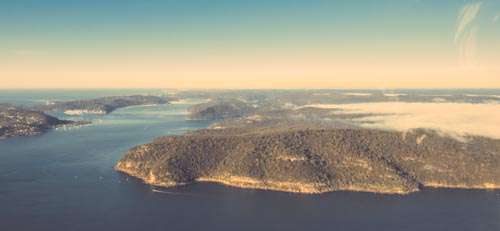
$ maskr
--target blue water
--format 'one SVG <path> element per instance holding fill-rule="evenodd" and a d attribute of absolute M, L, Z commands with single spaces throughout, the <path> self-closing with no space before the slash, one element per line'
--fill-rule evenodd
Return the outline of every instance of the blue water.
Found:
<path fill-rule="evenodd" d="M 208 126 L 207 122 L 186 120 L 187 105 L 175 105 L 132 107 L 118 110 L 109 115 L 86 117 L 95 123 L 79 128 L 55 130 L 40 136 L 13 138 L 0 141 L 0 230 L 213 230 L 414 230 L 500 230 L 500 192 L 477 190 L 427 190 L 406 196 L 382 195 L 369 193 L 337 192 L 318 195 L 304 195 L 234 188 L 210 184 L 196 184 L 170 189 L 160 189 L 163 193 L 154 191 L 152 187 L 113 170 L 114 164 L 128 149 L 136 145 L 148 142 L 161 135 L 178 134 Z M 100 91 L 84 92 L 47 92 L 45 98 L 75 98 L 108 94 Z M 28 104 L 32 101 L 24 94 L 16 99 Z M 37 99 L 44 98 L 33 93 L 30 98 Z"/>

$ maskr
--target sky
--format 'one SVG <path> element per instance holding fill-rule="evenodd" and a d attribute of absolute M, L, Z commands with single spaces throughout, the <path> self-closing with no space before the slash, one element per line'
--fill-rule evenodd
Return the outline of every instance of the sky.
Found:
<path fill-rule="evenodd" d="M 79 0 L 0 0 L 0 88 L 500 88 L 500 0 L 465 1 L 461 0 L 376 0 L 259 0 L 247 1 L 225 0 Z"/>

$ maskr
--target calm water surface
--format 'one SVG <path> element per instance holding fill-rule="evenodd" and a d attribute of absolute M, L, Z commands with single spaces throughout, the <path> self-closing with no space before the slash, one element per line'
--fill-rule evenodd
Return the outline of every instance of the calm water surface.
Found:
<path fill-rule="evenodd" d="M 130 147 L 151 141 L 154 137 L 171 134 L 181 134 L 187 131 L 207 126 L 207 122 L 186 120 L 185 112 L 188 105 L 173 105 L 142 107 L 134 107 L 118 110 L 109 115 L 100 117 L 86 116 L 95 123 L 85 127 L 69 129 L 60 129 L 35 137 L 0 140 L 0 230 L 222 230 L 410 230 L 480 230 L 491 231 L 500 230 L 500 192 L 475 190 L 429 190 L 405 196 L 382 195 L 367 193 L 339 192 L 316 195 L 307 195 L 240 189 L 210 184 L 197 184 L 154 192 L 153 188 L 125 175 L 115 172 L 112 166 Z"/>

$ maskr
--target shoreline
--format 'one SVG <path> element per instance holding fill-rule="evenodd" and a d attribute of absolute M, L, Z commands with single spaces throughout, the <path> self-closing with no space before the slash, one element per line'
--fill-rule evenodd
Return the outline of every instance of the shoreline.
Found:
<path fill-rule="evenodd" d="M 370 190 L 370 187 L 363 188 L 363 187 L 356 186 L 333 188 L 324 184 L 320 185 L 310 183 L 275 181 L 262 181 L 247 177 L 236 176 L 224 177 L 200 177 L 191 182 L 187 182 L 181 183 L 153 181 L 144 177 L 139 174 L 135 174 L 125 169 L 122 169 L 115 165 L 114 169 L 119 172 L 135 178 L 141 181 L 145 184 L 157 187 L 166 188 L 174 188 L 180 186 L 187 186 L 191 184 L 202 183 L 212 184 L 240 189 L 260 190 L 265 191 L 310 195 L 319 195 L 327 193 L 340 192 L 350 192 L 369 193 L 387 195 L 399 195 L 404 196 L 430 189 L 439 190 L 469 190 L 492 191 L 500 191 L 500 185 L 491 184 L 469 186 L 461 185 L 438 184 L 432 183 L 423 183 L 421 188 L 413 191 L 393 190 Z"/>

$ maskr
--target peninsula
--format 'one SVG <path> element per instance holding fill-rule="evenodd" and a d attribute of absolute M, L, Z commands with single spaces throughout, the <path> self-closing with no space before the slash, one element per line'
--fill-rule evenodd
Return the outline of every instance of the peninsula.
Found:
<path fill-rule="evenodd" d="M 55 112 L 59 111 L 63 112 L 68 115 L 93 114 L 101 114 L 101 115 L 110 113 L 117 109 L 130 106 L 144 105 L 165 104 L 169 103 L 169 100 L 167 98 L 158 96 L 140 95 L 133 95 L 129 96 L 114 96 L 104 97 L 93 99 L 84 100 L 66 101 L 59 101 L 55 102 L 45 105 L 41 105 L 35 106 L 35 109 L 47 112 Z"/>
<path fill-rule="evenodd" d="M 253 129 L 208 129 L 180 136 L 170 136 L 159 138 L 151 143 L 132 148 L 116 165 L 117 170 L 139 178 L 149 184 L 161 186 L 174 186 L 199 181 L 207 181 L 245 188 L 253 188 L 303 193 L 318 193 L 342 190 L 403 194 L 419 191 L 423 187 L 470 188 L 484 189 L 500 188 L 500 141 L 481 137 L 471 137 L 469 142 L 461 142 L 453 138 L 444 137 L 430 130 L 416 130 L 406 133 L 366 129 L 326 129 L 278 128 L 255 128 Z"/>
<path fill-rule="evenodd" d="M 78 122 L 66 120 L 61 120 L 55 117 L 46 114 L 42 112 L 27 109 L 10 105 L 0 105 L 0 139 L 18 136 L 32 136 L 41 134 L 47 130 L 61 126 L 73 126 L 85 124 L 89 122 Z"/>

